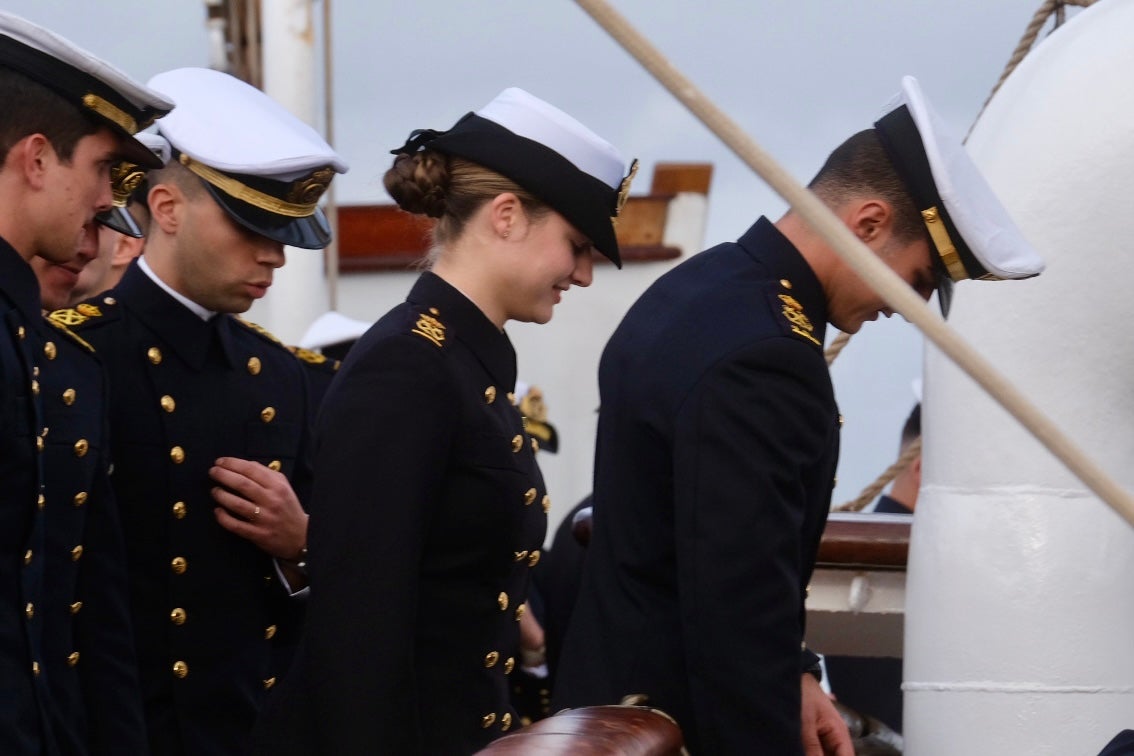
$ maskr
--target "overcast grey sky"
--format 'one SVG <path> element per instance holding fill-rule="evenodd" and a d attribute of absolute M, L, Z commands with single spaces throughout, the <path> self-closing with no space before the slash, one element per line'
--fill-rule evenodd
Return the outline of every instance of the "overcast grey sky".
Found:
<path fill-rule="evenodd" d="M 762 213 L 775 217 L 786 207 L 571 0 L 333 0 L 335 144 L 353 169 L 335 182 L 340 203 L 386 202 L 380 179 L 393 148 L 415 127 L 448 128 L 461 114 L 484 104 L 505 86 L 518 85 L 561 107 L 643 162 L 636 188 L 647 188 L 655 161 L 694 161 L 714 163 L 706 245 L 736 238 Z M 969 128 L 1041 0 L 613 0 L 613 4 L 709 97 L 801 182 L 810 178 L 831 148 L 851 133 L 870 126 L 905 74 L 915 75 L 941 114 L 960 134 Z M 835 503 L 848 499 L 894 459 L 900 426 L 914 401 L 910 385 L 921 374 L 922 342 L 914 328 L 896 320 L 867 325 L 832 369 L 839 403 L 847 419 Z M 143 80 L 164 69 L 207 63 L 203 0 L 5 0 L 2 7 L 53 29 Z"/>

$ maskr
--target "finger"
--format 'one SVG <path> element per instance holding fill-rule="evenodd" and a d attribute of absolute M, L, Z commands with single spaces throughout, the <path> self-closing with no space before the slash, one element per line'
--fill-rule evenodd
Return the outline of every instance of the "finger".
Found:
<path fill-rule="evenodd" d="M 212 466 L 209 471 L 209 476 L 217 483 L 241 495 L 248 500 L 258 498 L 263 487 L 254 480 L 245 475 L 217 466 Z"/>
<path fill-rule="evenodd" d="M 267 486 L 278 476 L 282 476 L 282 473 L 277 472 L 258 462 L 234 457 L 221 457 L 214 462 L 215 466 L 235 473 L 251 480 L 260 485 Z"/>
<path fill-rule="evenodd" d="M 215 487 L 211 490 L 212 498 L 228 512 L 234 516 L 248 522 L 256 522 L 264 518 L 266 510 L 254 502 L 240 497 L 222 488 Z"/>
<path fill-rule="evenodd" d="M 253 524 L 234 516 L 228 511 L 220 506 L 214 509 L 214 514 L 219 524 L 227 530 L 245 539 L 252 540 L 259 535 L 259 531 Z"/>

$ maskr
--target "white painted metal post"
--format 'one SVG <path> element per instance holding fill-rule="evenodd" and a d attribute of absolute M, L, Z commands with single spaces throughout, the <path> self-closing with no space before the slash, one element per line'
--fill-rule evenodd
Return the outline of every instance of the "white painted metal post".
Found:
<path fill-rule="evenodd" d="M 1134 725 L 1134 599 L 1128 583 L 1134 572 L 1134 531 L 938 351 L 927 355 L 924 414 L 923 485 L 913 528 L 907 586 L 904 675 L 906 752 L 918 756 L 1029 754 L 1095 754 L 1117 731 Z M 1048 263 L 1047 271 L 1028 286 L 961 284 L 950 317 L 951 325 L 981 352 L 992 356 L 1011 379 L 1128 490 L 1134 489 L 1134 342 L 1128 332 L 1134 263 L 1129 241 L 1134 185 L 1134 44 L 1134 3 L 1105 0 L 1080 13 L 1028 55 L 992 100 L 969 139 L 968 149 L 1025 233 Z"/>
<path fill-rule="evenodd" d="M 320 110 L 317 82 L 321 79 L 320 62 L 316 47 L 313 0 L 263 0 L 262 15 L 264 91 L 304 121 L 317 129 Z M 310 323 L 330 307 L 325 282 L 323 252 L 288 247 L 286 266 L 276 272 L 275 281 L 268 295 L 254 306 L 248 317 L 264 325 L 286 343 L 295 344 Z"/>

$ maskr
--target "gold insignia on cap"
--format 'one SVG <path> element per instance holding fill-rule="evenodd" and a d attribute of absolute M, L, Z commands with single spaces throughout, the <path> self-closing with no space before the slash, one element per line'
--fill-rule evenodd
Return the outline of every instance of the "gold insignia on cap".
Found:
<path fill-rule="evenodd" d="M 135 134 L 139 129 L 136 119 L 117 106 L 97 95 L 92 93 L 86 93 L 82 99 L 83 105 L 103 118 L 116 124 L 129 134 Z"/>
<path fill-rule="evenodd" d="M 335 171 L 329 167 L 318 169 L 307 177 L 294 183 L 287 199 L 281 199 L 249 186 L 233 176 L 222 172 L 195 160 L 182 152 L 178 160 L 188 169 L 212 185 L 229 195 L 263 210 L 282 216 L 296 218 L 308 217 L 314 214 L 317 208 L 317 202 L 326 189 Z"/>
<path fill-rule="evenodd" d="M 445 339 L 445 326 L 434 316 L 422 313 L 419 317 L 414 329 L 410 332 L 423 337 L 432 342 L 438 347 L 442 346 Z M 436 309 L 430 311 L 436 314 Z"/>
<path fill-rule="evenodd" d="M 330 167 L 324 167 L 315 170 L 310 174 L 293 182 L 291 191 L 286 198 L 288 202 L 303 206 L 316 204 L 327 189 L 335 175 L 335 171 Z"/>
<path fill-rule="evenodd" d="M 628 199 L 632 182 L 639 168 L 639 161 L 635 158 L 632 162 L 628 175 L 622 181 L 619 188 L 614 215 L 616 219 L 620 214 L 623 207 Z"/>
<path fill-rule="evenodd" d="M 933 206 L 921 212 L 925 224 L 938 254 L 949 273 L 950 277 L 953 281 L 966 280 L 969 276 L 945 225 L 941 220 L 938 209 Z"/>
<path fill-rule="evenodd" d="M 807 339 L 816 345 L 821 346 L 821 342 L 812 335 L 814 327 L 805 313 L 801 304 L 792 296 L 780 293 L 779 298 L 783 303 L 782 313 L 791 325 L 791 331 Z"/>
<path fill-rule="evenodd" d="M 111 185 L 113 196 L 113 201 L 116 206 L 122 208 L 126 206 L 130 196 L 146 176 L 146 171 L 140 168 L 134 163 L 126 161 L 121 161 L 111 168 Z"/>

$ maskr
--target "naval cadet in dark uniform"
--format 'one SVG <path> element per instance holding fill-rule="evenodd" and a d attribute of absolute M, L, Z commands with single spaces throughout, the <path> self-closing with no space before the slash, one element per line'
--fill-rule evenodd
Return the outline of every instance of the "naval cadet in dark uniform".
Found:
<path fill-rule="evenodd" d="M 52 692 L 55 737 L 64 753 L 137 754 L 147 750 L 129 604 L 125 550 L 119 516 L 110 481 L 110 451 L 108 431 L 108 388 L 104 372 L 91 345 L 60 324 L 47 319 L 51 332 L 44 346 L 39 379 L 46 426 L 50 429 L 43 454 L 47 471 L 44 490 L 46 500 L 57 505 L 47 507 L 45 598 L 40 610 L 49 629 L 44 636 L 43 669 Z M 66 308 L 79 275 L 98 254 L 98 228 L 93 221 L 85 227 L 76 258 L 62 265 L 37 257 L 30 262 L 38 280 L 44 309 Z"/>
<path fill-rule="evenodd" d="M 797 214 L 790 212 L 775 223 L 763 217 L 738 240 L 696 255 L 655 282 L 630 310 L 605 348 L 599 371 L 601 406 L 597 441 L 593 528 L 583 580 L 561 657 L 552 708 L 613 703 L 636 693 L 677 719 L 692 754 L 852 754 L 848 731 L 811 673 L 816 658 L 804 645 L 804 597 L 829 507 L 838 454 L 839 416 L 822 348 L 828 323 L 852 334 L 888 306 Z M 941 164 L 929 165 L 927 143 L 954 169 L 966 159 L 958 141 L 946 142 L 913 79 L 904 81 L 902 100 L 874 128 L 852 137 L 833 153 L 810 186 L 820 199 L 898 275 L 926 299 L 940 282 L 969 278 L 1019 278 L 1034 275 L 1043 267 L 969 162 L 947 198 L 937 193 Z"/>
<path fill-rule="evenodd" d="M 151 154 L 130 136 L 170 109 L 171 103 L 53 33 L 8 13 L 0 15 L 0 143 L 0 200 L 4 209 L 0 216 L 0 480 L 0 753 L 13 756 L 89 752 L 75 723 L 62 721 L 75 688 L 68 656 L 78 649 L 60 640 L 71 639 L 72 619 L 60 619 L 50 608 L 59 597 L 51 595 L 47 575 L 59 566 L 51 548 L 68 534 L 51 530 L 60 524 L 53 512 L 75 504 L 42 487 L 51 476 L 49 442 L 72 431 L 45 416 L 45 375 L 63 341 L 42 320 L 38 283 L 28 263 L 36 255 L 64 265 L 76 258 L 76 243 L 83 225 L 111 205 L 109 171 L 118 156 L 130 156 L 138 162 L 153 162 Z M 107 688 L 110 696 L 123 691 Z"/>
<path fill-rule="evenodd" d="M 623 193 L 625 162 L 615 149 L 567 114 L 521 90 L 509 89 L 446 132 L 419 131 L 400 149 L 384 184 L 403 209 L 436 217 L 431 270 L 420 277 L 405 302 L 384 316 L 351 348 L 324 401 L 318 426 L 311 536 L 311 602 L 297 666 L 257 726 L 256 754 L 468 754 L 520 724 L 509 700 L 509 678 L 519 661 L 520 629 L 532 568 L 539 562 L 550 500 L 535 459 L 535 445 L 515 404 L 516 356 L 503 326 L 509 320 L 545 323 L 565 291 L 592 282 L 591 247 L 619 262 L 612 221 Z"/>
<path fill-rule="evenodd" d="M 135 634 L 151 753 L 184 756 L 245 753 L 253 719 L 281 672 L 276 642 L 297 618 L 291 593 L 301 587 L 307 516 L 302 507 L 309 485 L 307 386 L 301 361 L 263 330 L 236 317 L 267 291 L 275 269 L 285 263 L 284 244 L 321 249 L 329 239 L 328 226 L 316 203 L 335 173 L 346 167 L 321 137 L 261 92 L 226 74 L 202 69 L 181 69 L 157 75 L 148 84 L 179 103 L 178 119 L 158 127 L 172 147 L 170 163 L 148 175 L 150 220 L 144 254 L 113 290 L 52 316 L 94 346 L 110 373 L 113 481 L 124 523 Z"/>

